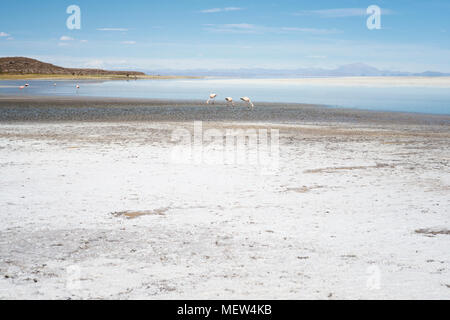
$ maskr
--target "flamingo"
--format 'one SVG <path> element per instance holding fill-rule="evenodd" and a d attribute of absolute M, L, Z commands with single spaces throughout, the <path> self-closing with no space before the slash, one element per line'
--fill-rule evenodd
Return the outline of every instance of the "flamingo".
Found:
<path fill-rule="evenodd" d="M 20 86 L 19 89 L 21 90 L 25 88 L 25 86 Z"/>
<path fill-rule="evenodd" d="M 254 108 L 254 104 L 252 102 L 249 97 L 241 97 L 240 99 L 245 102 L 246 102 L 249 107 L 250 105 L 252 110 Z"/>
<path fill-rule="evenodd" d="M 210 93 L 210 98 L 208 99 L 206 103 L 207 103 L 208 105 L 211 100 L 213 105 L 215 103 L 215 99 L 217 96 L 217 94 L 213 93 L 211 95 Z"/>
<path fill-rule="evenodd" d="M 234 107 L 234 103 L 232 98 L 230 97 L 226 97 L 225 100 L 227 101 L 227 105 L 231 103 L 232 107 Z"/>

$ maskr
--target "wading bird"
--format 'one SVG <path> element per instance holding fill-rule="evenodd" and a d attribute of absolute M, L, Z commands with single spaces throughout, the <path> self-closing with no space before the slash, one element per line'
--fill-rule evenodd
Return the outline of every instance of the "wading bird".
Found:
<path fill-rule="evenodd" d="M 226 97 L 225 100 L 227 101 L 227 105 L 229 105 L 231 102 L 231 106 L 234 107 L 234 103 L 232 98 L 230 97 Z"/>
<path fill-rule="evenodd" d="M 19 89 L 21 90 L 25 88 L 25 86 L 20 86 Z"/>
<path fill-rule="evenodd" d="M 76 89 L 79 89 L 81 87 L 78 85 L 76 85 Z"/>
<path fill-rule="evenodd" d="M 252 109 L 254 108 L 254 104 L 252 102 L 249 97 L 241 97 L 240 99 L 248 104 L 247 105 L 247 106 L 251 106 L 251 110 Z"/>
<path fill-rule="evenodd" d="M 212 104 L 216 103 L 215 102 L 215 98 L 217 97 L 217 94 L 213 93 L 214 94 L 210 94 L 210 98 L 208 99 L 206 103 L 209 104 L 212 100 Z"/>
<path fill-rule="evenodd" d="M 25 87 L 29 87 L 29 86 L 28 82 L 26 85 L 25 83 Z"/>

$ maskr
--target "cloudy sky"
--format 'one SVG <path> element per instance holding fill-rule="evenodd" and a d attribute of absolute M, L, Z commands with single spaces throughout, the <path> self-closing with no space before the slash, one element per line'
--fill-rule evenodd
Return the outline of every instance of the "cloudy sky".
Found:
<path fill-rule="evenodd" d="M 401 0 L 373 0 L 369 1 L 345 0 L 338 1 L 320 0 L 315 1 L 285 0 L 272 1 L 262 0 L 221 1 L 211 0 L 169 0 L 165 1 L 129 0 L 125 1 L 113 0 L 69 0 L 23 0 L 19 1 L 3 0 L 0 6 L 0 56 L 28 56 L 67 67 L 95 67 L 115 69 L 223 69 L 252 68 L 291 69 L 307 67 L 332 68 L 344 64 L 362 62 L 383 69 L 418 72 L 429 70 L 450 72 L 450 0 L 411 1 Z M 366 11 L 371 4 L 381 7 L 381 30 L 368 30 L 366 22 L 369 16 Z M 81 10 L 81 29 L 69 30 L 65 22 L 69 16 L 66 11 L 70 5 L 78 5 Z"/>

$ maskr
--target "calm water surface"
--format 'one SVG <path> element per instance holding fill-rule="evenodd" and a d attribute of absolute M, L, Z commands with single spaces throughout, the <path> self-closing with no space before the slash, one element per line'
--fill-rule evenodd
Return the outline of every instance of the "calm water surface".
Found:
<path fill-rule="evenodd" d="M 22 91 L 17 88 L 26 82 L 22 81 L 0 81 L 0 94 L 11 95 L 80 96 L 167 99 L 202 99 L 206 100 L 211 92 L 219 94 L 218 99 L 222 100 L 229 95 L 238 101 L 240 96 L 249 96 L 255 101 L 323 104 L 332 107 L 338 107 L 385 111 L 397 111 L 440 114 L 450 114 L 450 89 L 435 87 L 385 87 L 313 85 L 294 83 L 259 82 L 250 80 L 244 81 L 202 79 L 200 80 L 165 80 L 111 81 L 57 81 L 35 80 L 25 81 L 31 85 Z M 76 84 L 80 84 L 80 89 L 75 89 Z"/>

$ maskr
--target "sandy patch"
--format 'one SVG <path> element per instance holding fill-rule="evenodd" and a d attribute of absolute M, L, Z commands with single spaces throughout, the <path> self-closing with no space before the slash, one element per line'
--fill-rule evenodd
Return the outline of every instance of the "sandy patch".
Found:
<path fill-rule="evenodd" d="M 160 209 L 151 210 L 143 211 L 130 211 L 116 212 L 112 213 L 113 216 L 118 217 L 125 217 L 128 219 L 133 219 L 144 216 L 159 215 L 165 215 L 165 214 L 168 210 L 168 208 L 162 208 Z"/>

